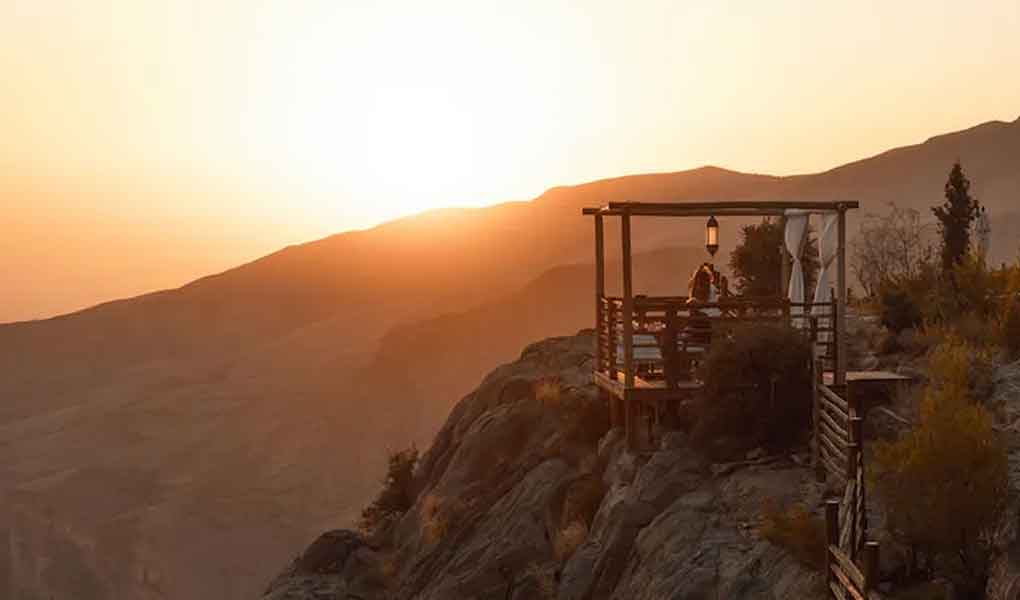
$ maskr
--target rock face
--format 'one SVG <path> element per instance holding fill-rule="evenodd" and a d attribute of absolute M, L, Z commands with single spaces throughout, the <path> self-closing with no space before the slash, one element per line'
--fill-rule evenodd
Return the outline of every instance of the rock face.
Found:
<path fill-rule="evenodd" d="M 322 535 L 271 584 L 265 597 L 274 600 L 286 600 L 312 598 L 367 598 L 377 596 L 385 589 L 377 553 L 365 543 L 357 533 L 343 530 L 334 530 Z"/>
<path fill-rule="evenodd" d="M 450 600 L 476 598 L 509 599 L 693 599 L 822 598 L 823 576 L 758 535 L 764 505 L 799 503 L 814 510 L 823 494 L 809 469 L 787 457 L 751 456 L 745 463 L 713 466 L 688 446 L 683 433 L 668 433 L 656 452 L 636 454 L 624 450 L 622 432 L 609 429 L 605 406 L 591 382 L 593 334 L 585 331 L 573 337 L 550 339 L 528 347 L 517 362 L 499 368 L 458 404 L 420 462 L 415 475 L 419 482 L 415 504 L 394 524 L 368 541 L 351 532 L 331 532 L 316 542 L 270 586 L 265 598 L 336 598 Z"/>

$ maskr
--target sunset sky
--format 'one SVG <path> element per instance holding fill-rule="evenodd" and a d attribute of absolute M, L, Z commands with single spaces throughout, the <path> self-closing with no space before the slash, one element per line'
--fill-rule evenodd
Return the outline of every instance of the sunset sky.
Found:
<path fill-rule="evenodd" d="M 0 322 L 52 315 L 116 297 L 177 285 L 291 244 L 437 206 L 479 205 L 534 196 L 551 186 L 638 172 L 681 170 L 707 164 L 779 175 L 815 171 L 991 119 L 1014 120 L 1020 113 L 1020 2 L 991 2 L 681 2 L 344 2 L 337 0 L 261 2 L 226 0 L 208 2 L 0 0 L 0 133 L 0 196 L 4 213 L 0 257 Z"/>

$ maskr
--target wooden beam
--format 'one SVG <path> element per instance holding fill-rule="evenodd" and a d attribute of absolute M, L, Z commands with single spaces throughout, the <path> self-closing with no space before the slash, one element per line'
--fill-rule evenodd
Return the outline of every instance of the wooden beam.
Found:
<path fill-rule="evenodd" d="M 631 225 L 629 214 L 624 214 L 621 221 L 623 296 L 623 313 L 622 317 L 624 338 L 624 351 L 625 385 L 629 388 L 634 387 L 633 352 L 633 328 L 634 306 L 632 278 Z"/>
<path fill-rule="evenodd" d="M 622 316 L 623 326 L 624 361 L 624 386 L 627 391 L 634 387 L 633 340 L 633 307 L 631 236 L 631 226 L 629 213 L 624 213 L 621 218 L 621 237 L 623 284 L 623 312 Z M 625 392 L 626 436 L 628 447 L 633 450 L 636 446 L 636 416 L 633 403 Z"/>
<path fill-rule="evenodd" d="M 836 385 L 845 385 L 846 381 L 847 361 L 847 339 L 846 316 L 847 312 L 846 241 L 846 209 L 840 208 L 838 215 L 838 242 L 837 265 L 837 295 L 838 311 L 836 327 L 837 331 L 837 360 L 834 377 Z"/>
<path fill-rule="evenodd" d="M 658 217 L 700 217 L 715 216 L 748 217 L 783 216 L 787 210 L 799 210 L 818 213 L 825 212 L 837 212 L 841 209 L 858 209 L 859 203 L 855 201 L 846 202 L 729 202 L 707 203 L 645 203 L 617 202 L 601 207 L 582 207 L 582 215 L 622 216 L 625 212 L 633 216 Z"/>
<path fill-rule="evenodd" d="M 603 299 L 605 292 L 604 237 L 604 225 L 602 216 L 598 215 L 594 217 L 595 225 L 595 314 L 596 340 L 596 370 L 601 369 L 603 360 L 601 326 L 604 321 L 603 306 Z"/>
<path fill-rule="evenodd" d="M 640 211 L 653 210 L 667 211 L 672 210 L 741 210 L 770 209 L 820 211 L 837 211 L 859 208 L 859 203 L 855 201 L 716 201 L 712 202 L 611 202 L 606 206 L 610 209 L 623 209 L 628 210 L 633 214 Z"/>
<path fill-rule="evenodd" d="M 632 216 L 651 217 L 662 217 L 693 218 L 714 216 L 718 218 L 725 217 L 778 217 L 785 214 L 785 209 L 772 208 L 740 209 L 706 209 L 700 208 L 688 209 L 679 203 L 677 207 L 669 210 L 640 208 L 629 211 Z M 628 209 L 592 208 L 582 209 L 582 215 L 589 216 L 597 215 L 610 216 L 622 216 Z M 820 211 L 824 212 L 835 212 L 833 211 Z"/>
<path fill-rule="evenodd" d="M 781 235 L 779 251 L 781 268 L 780 273 L 780 282 L 779 296 L 783 298 L 788 298 L 788 294 L 790 275 L 789 253 L 786 249 L 785 242 L 786 218 L 785 214 L 779 219 Z"/>

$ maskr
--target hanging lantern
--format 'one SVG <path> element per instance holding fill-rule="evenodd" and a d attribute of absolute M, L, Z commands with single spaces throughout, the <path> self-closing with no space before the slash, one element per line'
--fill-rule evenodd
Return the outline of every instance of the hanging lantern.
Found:
<path fill-rule="evenodd" d="M 706 248 L 710 255 L 714 257 L 719 247 L 719 225 L 714 216 L 710 216 L 706 228 L 706 233 L 705 242 Z"/>

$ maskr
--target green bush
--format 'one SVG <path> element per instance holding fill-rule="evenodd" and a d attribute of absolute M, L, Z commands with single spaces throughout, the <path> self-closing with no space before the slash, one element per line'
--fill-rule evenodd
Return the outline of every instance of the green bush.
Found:
<path fill-rule="evenodd" d="M 416 499 L 417 493 L 414 473 L 419 457 L 419 451 L 413 447 L 392 453 L 388 458 L 387 474 L 383 481 L 383 487 L 376 499 L 363 510 L 359 522 L 359 529 L 367 536 L 375 535 L 381 531 L 411 508 Z"/>
<path fill-rule="evenodd" d="M 812 350 L 810 342 L 802 332 L 787 326 L 754 324 L 739 327 L 716 341 L 701 368 L 701 377 L 705 384 L 702 396 L 694 408 L 693 443 L 713 454 L 738 452 L 760 446 L 773 450 L 783 450 L 803 441 L 811 419 L 812 386 L 811 371 Z"/>

